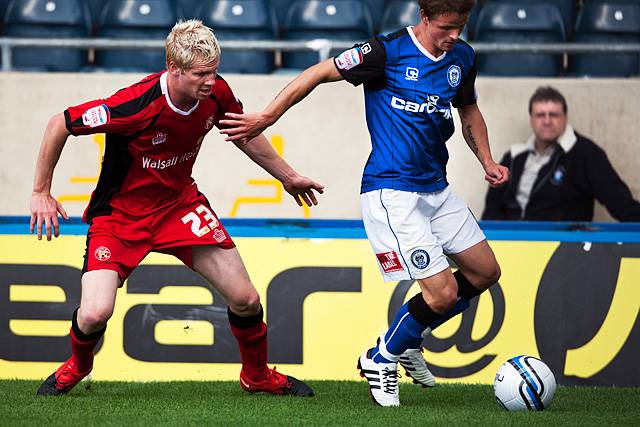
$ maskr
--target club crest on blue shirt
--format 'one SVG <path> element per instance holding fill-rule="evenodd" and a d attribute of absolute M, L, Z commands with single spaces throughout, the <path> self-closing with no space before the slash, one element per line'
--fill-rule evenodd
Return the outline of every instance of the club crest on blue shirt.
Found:
<path fill-rule="evenodd" d="M 554 172 L 551 178 L 551 183 L 555 185 L 560 185 L 563 183 L 565 174 L 565 170 L 563 166 L 559 166 Z"/>
<path fill-rule="evenodd" d="M 430 259 L 429 255 L 425 250 L 421 249 L 416 249 L 411 255 L 411 261 L 414 266 L 419 269 L 425 269 L 429 265 Z"/>
<path fill-rule="evenodd" d="M 447 73 L 447 80 L 451 87 L 456 87 L 460 84 L 461 76 L 461 70 L 459 66 L 456 65 L 452 65 L 448 68 Z"/>

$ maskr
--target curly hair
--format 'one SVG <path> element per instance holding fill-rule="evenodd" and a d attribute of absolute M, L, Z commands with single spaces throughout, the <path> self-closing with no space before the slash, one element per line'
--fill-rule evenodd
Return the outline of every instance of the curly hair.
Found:
<path fill-rule="evenodd" d="M 476 3 L 476 0 L 417 0 L 421 10 L 423 10 L 426 17 L 430 19 L 434 18 L 436 16 L 451 13 L 456 13 L 462 15 L 469 15 Z"/>

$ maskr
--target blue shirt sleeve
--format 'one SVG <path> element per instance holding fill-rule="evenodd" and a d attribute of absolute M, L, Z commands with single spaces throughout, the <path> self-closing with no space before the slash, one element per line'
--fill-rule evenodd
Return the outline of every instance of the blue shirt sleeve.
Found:
<path fill-rule="evenodd" d="M 456 94 L 452 100 L 453 107 L 457 108 L 461 108 L 466 106 L 475 104 L 477 101 L 477 96 L 475 88 L 475 82 L 477 73 L 477 69 L 475 63 L 475 56 L 474 56 L 472 65 L 466 75 L 464 76 Z"/>

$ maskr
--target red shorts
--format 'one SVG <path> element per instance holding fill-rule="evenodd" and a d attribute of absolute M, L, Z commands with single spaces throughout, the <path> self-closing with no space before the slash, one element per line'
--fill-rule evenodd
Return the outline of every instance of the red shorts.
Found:
<path fill-rule="evenodd" d="M 123 282 L 145 257 L 150 251 L 174 255 L 189 267 L 193 269 L 192 254 L 192 245 L 215 245 L 227 249 L 234 248 L 235 244 L 211 208 L 205 196 L 197 191 L 196 184 L 190 186 L 170 208 L 138 218 L 133 218 L 115 211 L 111 215 L 94 217 L 89 227 L 83 272 L 105 269 L 116 271 Z"/>

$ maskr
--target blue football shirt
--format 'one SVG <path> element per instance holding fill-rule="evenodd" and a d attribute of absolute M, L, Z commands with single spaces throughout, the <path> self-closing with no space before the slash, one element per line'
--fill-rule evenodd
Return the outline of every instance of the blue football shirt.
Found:
<path fill-rule="evenodd" d="M 446 177 L 446 165 L 449 157 L 446 142 L 454 132 L 454 124 L 451 107 L 459 108 L 476 103 L 475 84 L 476 72 L 473 49 L 463 41 L 456 43 L 451 51 L 445 52 L 436 58 L 425 49 L 416 38 L 411 26 L 386 36 L 379 36 L 357 45 L 334 58 L 336 66 L 344 79 L 355 85 L 364 84 L 366 119 L 373 149 L 364 169 L 361 188 L 362 193 L 384 188 L 415 192 L 434 192 L 443 189 L 448 185 Z"/>

